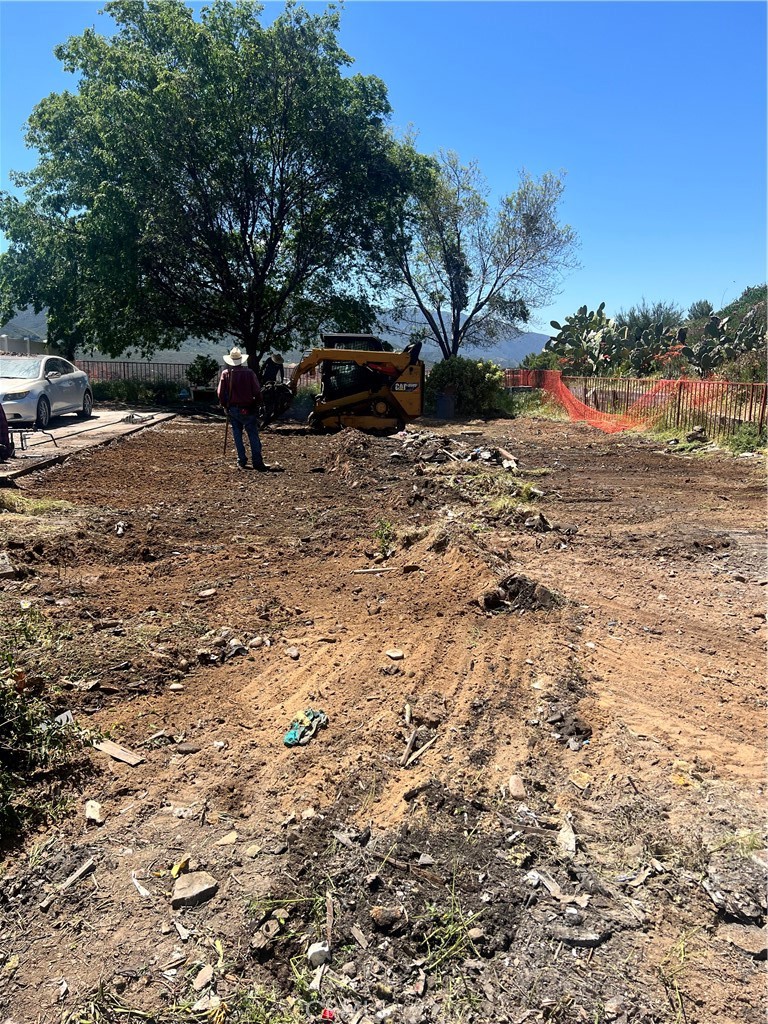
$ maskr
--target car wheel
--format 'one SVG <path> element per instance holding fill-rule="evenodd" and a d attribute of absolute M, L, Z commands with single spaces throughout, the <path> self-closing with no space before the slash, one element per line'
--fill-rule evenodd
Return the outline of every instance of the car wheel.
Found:
<path fill-rule="evenodd" d="M 86 390 L 83 400 L 83 405 L 82 410 L 77 413 L 78 417 L 82 419 L 87 419 L 91 417 L 93 405 L 93 399 L 90 392 Z"/>
<path fill-rule="evenodd" d="M 46 430 L 50 424 L 51 414 L 51 410 L 49 401 L 45 396 L 41 396 L 38 401 L 36 418 L 35 423 L 35 428 L 42 430 Z"/>

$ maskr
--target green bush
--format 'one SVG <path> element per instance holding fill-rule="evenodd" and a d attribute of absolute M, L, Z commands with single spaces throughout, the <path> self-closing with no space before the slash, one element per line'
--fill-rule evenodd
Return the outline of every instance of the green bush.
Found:
<path fill-rule="evenodd" d="M 187 381 L 193 386 L 198 387 L 205 387 L 211 385 L 218 375 L 219 369 L 219 364 L 217 360 L 208 355 L 197 355 L 187 369 L 186 374 Z"/>
<path fill-rule="evenodd" d="M 736 455 L 757 450 L 765 447 L 768 442 L 768 433 L 764 427 L 760 432 L 754 423 L 743 423 L 734 434 L 727 437 L 722 441 L 723 445 Z"/>
<path fill-rule="evenodd" d="M 181 388 L 179 381 L 124 379 L 117 379 L 109 381 L 92 382 L 92 387 L 94 402 L 117 402 L 133 405 L 163 405 L 177 403 Z"/>
<path fill-rule="evenodd" d="M 750 382 L 758 383 L 765 382 L 768 375 L 767 349 L 763 347 L 759 349 L 743 353 L 734 359 L 722 363 L 718 368 L 717 377 L 727 381 Z"/>
<path fill-rule="evenodd" d="M 293 401 L 286 415 L 289 419 L 303 421 L 307 419 L 313 410 L 315 405 L 315 399 L 320 389 L 319 384 L 307 384 L 298 388 Z"/>
<path fill-rule="evenodd" d="M 17 656 L 30 648 L 35 648 L 49 641 L 49 622 L 36 608 L 28 608 L 15 618 L 8 616 L 0 624 L 0 839 L 14 832 L 24 820 L 34 820 L 47 810 L 45 802 L 41 799 L 41 783 L 50 784 L 57 770 L 70 769 L 73 757 L 90 735 L 74 723 L 57 724 L 47 701 L 29 688 L 32 682 L 17 662 Z M 41 686 L 40 680 L 34 680 L 36 686 Z"/>
<path fill-rule="evenodd" d="M 504 371 L 493 362 L 459 357 L 454 357 L 437 364 L 430 370 L 425 387 L 425 400 L 428 411 L 435 413 L 438 396 L 444 393 L 453 394 L 456 414 L 462 416 L 486 416 L 493 415 L 503 408 L 506 397 L 504 387 Z"/>

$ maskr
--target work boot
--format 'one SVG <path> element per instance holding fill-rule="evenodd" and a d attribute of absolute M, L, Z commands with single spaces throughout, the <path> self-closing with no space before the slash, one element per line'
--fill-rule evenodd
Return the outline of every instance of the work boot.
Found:
<path fill-rule="evenodd" d="M 258 472 L 268 472 L 270 467 L 262 461 L 254 464 L 253 469 Z"/>
<path fill-rule="evenodd" d="M 238 462 L 237 467 L 239 471 L 247 471 L 252 468 L 245 462 Z"/>

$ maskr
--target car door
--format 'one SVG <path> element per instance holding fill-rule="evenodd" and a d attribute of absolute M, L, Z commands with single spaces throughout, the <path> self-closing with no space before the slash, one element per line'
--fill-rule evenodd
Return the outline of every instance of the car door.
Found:
<path fill-rule="evenodd" d="M 60 384 L 62 377 L 60 362 L 59 358 L 49 357 L 44 360 L 42 371 L 46 382 L 44 390 L 50 404 L 52 415 L 57 415 L 62 411 L 62 407 L 64 400 L 64 394 Z"/>
<path fill-rule="evenodd" d="M 81 410 L 84 387 L 84 379 L 75 366 L 63 359 L 56 359 L 62 375 L 58 382 L 62 397 L 62 405 L 61 412 L 75 412 Z"/>

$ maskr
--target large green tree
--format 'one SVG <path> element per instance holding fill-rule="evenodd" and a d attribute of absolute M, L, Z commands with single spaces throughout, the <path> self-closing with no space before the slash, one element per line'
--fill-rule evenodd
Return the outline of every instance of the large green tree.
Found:
<path fill-rule="evenodd" d="M 374 226 L 400 190 L 402 163 L 386 124 L 390 111 L 385 86 L 378 78 L 344 73 L 352 59 L 338 47 L 338 15 L 332 10 L 313 15 L 291 3 L 268 27 L 260 23 L 262 8 L 246 0 L 216 0 L 196 17 L 181 0 L 115 0 L 104 5 L 118 27 L 111 39 L 89 30 L 58 47 L 55 54 L 77 78 L 77 89 L 47 96 L 30 115 L 27 142 L 40 153 L 35 169 L 14 178 L 25 199 L 4 195 L 0 203 L 0 224 L 11 244 L 0 263 L 0 295 L 5 318 L 25 305 L 48 309 L 49 338 L 65 350 L 92 345 L 110 353 L 178 345 L 187 336 L 234 336 L 253 355 L 306 342 L 322 327 L 360 330 L 373 318 L 364 287 L 374 243 Z"/>
<path fill-rule="evenodd" d="M 481 347 L 514 334 L 529 318 L 530 311 L 548 303 L 563 271 L 574 265 L 575 236 L 571 228 L 558 222 L 558 207 L 563 191 L 563 177 L 547 173 L 537 180 L 523 172 L 516 190 L 502 197 L 494 207 L 489 201 L 489 188 L 476 163 L 463 166 L 455 152 L 443 152 L 432 160 L 418 155 L 410 141 L 401 147 L 400 158 L 409 162 L 411 193 L 406 202 L 394 208 L 398 217 L 390 224 L 391 234 L 382 247 L 389 257 L 395 281 L 395 316 L 416 335 L 433 340 L 446 360 L 457 355 L 465 346 Z"/>

